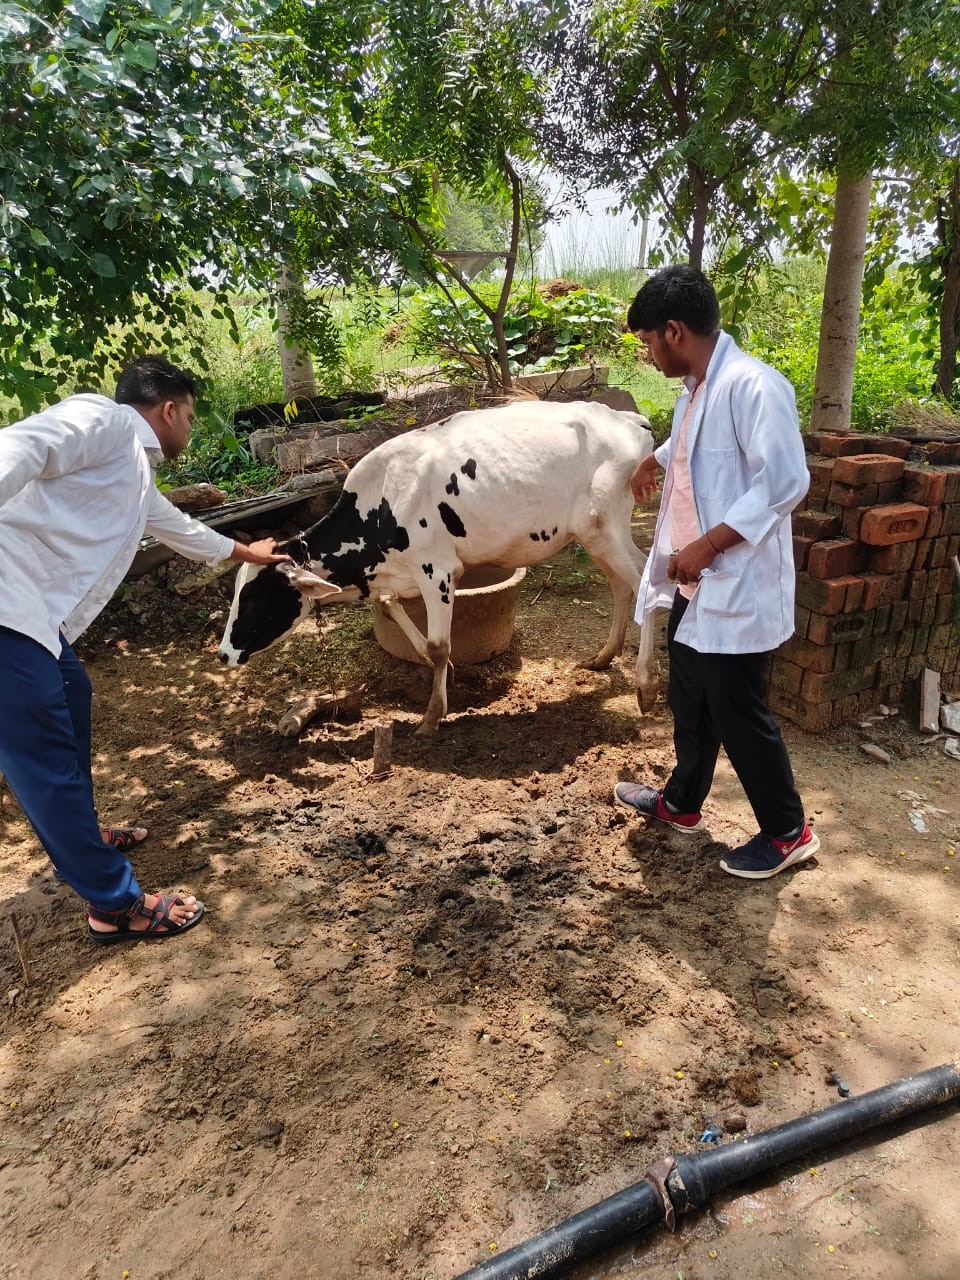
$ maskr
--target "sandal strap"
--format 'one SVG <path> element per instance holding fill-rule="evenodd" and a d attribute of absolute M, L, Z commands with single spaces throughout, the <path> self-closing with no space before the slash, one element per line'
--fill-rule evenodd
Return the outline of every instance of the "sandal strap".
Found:
<path fill-rule="evenodd" d="M 145 895 L 141 894 L 133 903 L 122 909 L 115 911 L 107 911 L 99 908 L 88 902 L 85 904 L 88 916 L 93 919 L 103 923 L 116 925 L 121 932 L 129 931 L 129 923 L 133 916 L 140 914 L 150 916 L 151 913 L 144 908 Z"/>
<path fill-rule="evenodd" d="M 162 931 L 166 933 L 176 932 L 183 927 L 170 919 L 170 911 L 174 905 L 183 905 L 183 899 L 177 895 L 171 895 L 157 894 L 158 901 L 155 906 L 149 909 L 145 907 L 143 897 L 139 901 L 136 913 L 148 919 L 148 923 L 144 933 L 149 934 Z"/>

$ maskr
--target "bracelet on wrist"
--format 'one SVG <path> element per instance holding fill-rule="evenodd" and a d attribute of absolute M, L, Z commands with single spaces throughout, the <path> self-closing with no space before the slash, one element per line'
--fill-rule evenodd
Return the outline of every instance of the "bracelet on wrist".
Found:
<path fill-rule="evenodd" d="M 705 532 L 705 537 L 715 553 L 720 554 L 721 552 L 720 548 L 717 547 L 710 536 L 709 532 Z"/>

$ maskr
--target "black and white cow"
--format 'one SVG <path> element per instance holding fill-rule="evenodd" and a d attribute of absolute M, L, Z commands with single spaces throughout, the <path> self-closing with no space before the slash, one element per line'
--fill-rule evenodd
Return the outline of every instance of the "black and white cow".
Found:
<path fill-rule="evenodd" d="M 281 546 L 297 563 L 266 567 L 242 565 L 219 653 L 221 661 L 234 666 L 281 640 L 309 613 L 315 601 L 349 601 L 375 596 L 434 674 L 432 691 L 420 732 L 434 733 L 446 711 L 446 685 L 454 590 L 466 566 L 489 565 L 514 568 L 542 561 L 577 539 L 606 575 L 614 597 L 614 616 L 607 641 L 587 665 L 599 670 L 622 651 L 626 628 L 644 561 L 629 533 L 633 506 L 629 477 L 654 445 L 648 421 L 638 414 L 617 412 L 599 403 L 519 401 L 491 409 L 461 412 L 440 424 L 393 438 L 369 453 L 350 471 L 340 498 L 329 514 L 304 534 Z M 426 637 L 414 626 L 400 601 L 422 595 L 428 620 Z"/>

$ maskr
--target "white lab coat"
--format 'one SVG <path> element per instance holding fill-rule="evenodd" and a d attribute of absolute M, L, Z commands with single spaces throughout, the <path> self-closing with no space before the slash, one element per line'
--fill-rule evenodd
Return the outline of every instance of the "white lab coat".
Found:
<path fill-rule="evenodd" d="M 701 533 L 724 522 L 741 534 L 745 541 L 717 556 L 703 576 L 676 633 L 677 641 L 703 653 L 761 653 L 775 649 L 794 632 L 795 579 L 790 514 L 806 494 L 809 480 L 792 386 L 780 373 L 740 349 L 730 335 L 721 332 L 688 428 L 688 451 L 692 485 Z M 671 553 L 668 513 L 672 490 L 672 436 L 656 450 L 657 460 L 666 471 L 653 544 L 639 589 L 636 617 L 640 624 L 654 608 L 671 606 L 677 585 L 667 579 L 667 562 Z M 693 388 L 690 384 L 675 406 L 672 432 L 678 432 Z"/>
<path fill-rule="evenodd" d="M 0 624 L 34 639 L 59 657 L 61 631 L 71 643 L 102 610 L 128 571 L 145 532 L 187 557 L 212 564 L 230 557 L 234 542 L 175 508 L 156 490 L 153 468 L 161 458 L 159 443 L 148 423 L 135 409 L 94 394 L 80 394 L 0 430 Z"/>

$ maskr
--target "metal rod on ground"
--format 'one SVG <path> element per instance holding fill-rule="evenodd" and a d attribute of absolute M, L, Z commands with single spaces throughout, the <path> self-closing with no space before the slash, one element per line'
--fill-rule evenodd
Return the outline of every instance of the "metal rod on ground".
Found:
<path fill-rule="evenodd" d="M 13 930 L 15 942 L 23 972 L 26 985 L 32 985 L 32 977 L 30 965 L 25 945 L 16 915 L 11 910 L 10 919 Z"/>
<path fill-rule="evenodd" d="M 375 725 L 374 734 L 374 750 L 371 776 L 375 778 L 386 776 L 392 768 L 392 742 L 393 724 Z"/>
<path fill-rule="evenodd" d="M 457 1280 L 546 1280 L 659 1222 L 672 1226 L 674 1215 L 702 1206 L 724 1188 L 861 1134 L 870 1129 L 928 1109 L 960 1097 L 960 1067 L 951 1062 L 769 1130 L 698 1154 L 669 1157 L 653 1167 L 646 1178 L 464 1274 Z"/>

